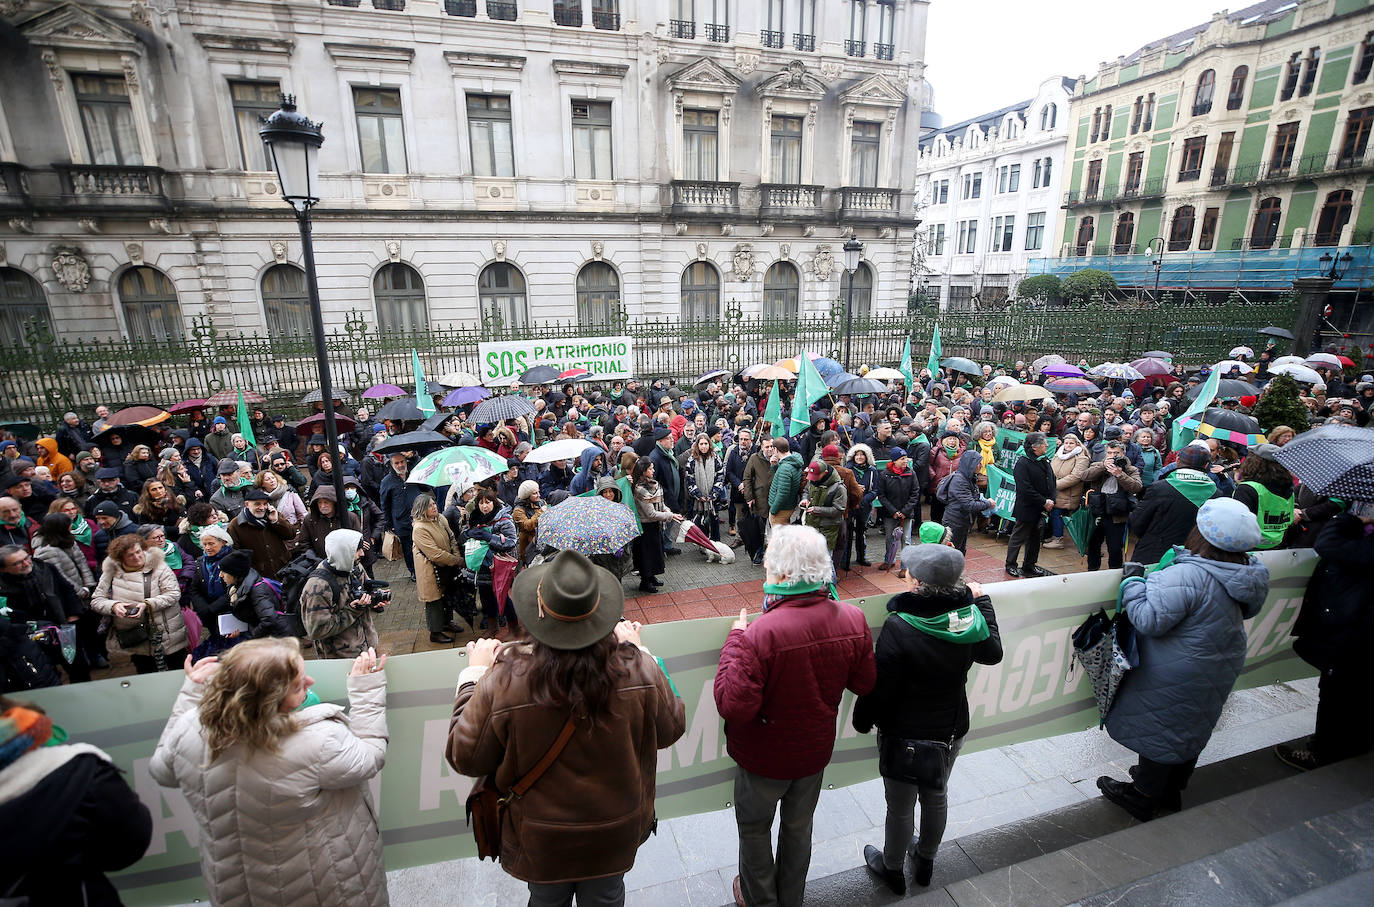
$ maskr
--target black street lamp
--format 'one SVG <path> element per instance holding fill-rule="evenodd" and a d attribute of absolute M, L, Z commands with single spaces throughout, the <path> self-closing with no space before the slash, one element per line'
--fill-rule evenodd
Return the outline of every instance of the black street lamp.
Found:
<path fill-rule="evenodd" d="M 1153 257 L 1149 265 L 1155 269 L 1155 278 L 1153 300 L 1157 304 L 1159 297 L 1159 287 L 1165 244 L 1163 237 L 1157 236 L 1148 242 L 1147 249 Z"/>
<path fill-rule="evenodd" d="M 1305 355 L 1314 347 L 1313 340 L 1318 334 L 1319 324 L 1325 310 L 1330 292 L 1335 283 L 1343 277 L 1354 259 L 1350 252 L 1339 255 L 1325 253 L 1318 259 L 1319 275 L 1311 277 L 1299 277 L 1293 280 L 1293 286 L 1298 295 L 1298 309 L 1296 321 L 1292 332 L 1294 336 L 1292 351 L 1294 355 Z"/>
<path fill-rule="evenodd" d="M 295 211 L 301 237 L 321 395 L 324 408 L 326 442 L 333 462 L 333 483 L 336 494 L 336 513 L 347 514 L 346 501 L 331 377 L 328 359 L 314 255 L 311 227 L 311 209 L 319 200 L 318 169 L 318 152 L 323 142 L 322 124 L 313 122 L 296 110 L 294 95 L 281 94 L 280 109 L 261 121 L 260 133 L 268 160 L 276 172 L 282 197 Z M 340 525 L 347 526 L 346 517 L 340 516 Z"/>
<path fill-rule="evenodd" d="M 852 372 L 852 363 L 851 359 L 852 345 L 853 298 L 854 286 L 854 275 L 860 263 L 863 245 L 855 236 L 851 236 L 843 246 L 845 268 L 848 273 L 848 292 L 846 306 L 846 324 L 845 357 L 844 367 L 847 372 Z"/>
<path fill-rule="evenodd" d="M 1324 276 L 1336 281 L 1340 280 L 1353 262 L 1353 256 L 1347 252 L 1341 255 L 1333 257 L 1331 253 L 1325 253 L 1318 259 Z"/>

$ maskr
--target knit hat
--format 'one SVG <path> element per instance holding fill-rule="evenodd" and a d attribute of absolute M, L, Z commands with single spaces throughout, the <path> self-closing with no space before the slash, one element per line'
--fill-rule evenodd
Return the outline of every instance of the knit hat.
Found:
<path fill-rule="evenodd" d="M 918 582 L 938 586 L 952 586 L 959 580 L 963 573 L 965 561 L 964 555 L 954 548 L 943 545 L 922 544 L 905 547 L 901 552 L 900 559 L 902 565 Z"/>
<path fill-rule="evenodd" d="M 100 503 L 93 509 L 92 516 L 108 516 L 117 518 L 121 512 L 119 506 L 112 501 L 107 500 Z"/>
<path fill-rule="evenodd" d="M 526 480 L 520 483 L 517 494 L 517 501 L 522 501 L 526 500 L 534 493 L 539 490 L 538 482 L 531 480 Z"/>
<path fill-rule="evenodd" d="M 1250 454 L 1269 461 L 1278 462 L 1277 455 L 1281 449 L 1279 446 L 1269 443 L 1261 443 L 1250 450 Z"/>
<path fill-rule="evenodd" d="M 222 416 L 216 416 L 213 421 L 213 425 L 227 425 L 227 419 Z"/>
<path fill-rule="evenodd" d="M 821 459 L 838 459 L 842 456 L 838 446 L 833 444 L 827 444 L 822 448 L 821 455 Z"/>
<path fill-rule="evenodd" d="M 894 461 L 908 456 L 906 450 L 900 447 L 892 447 L 889 451 L 889 460 Z"/>
<path fill-rule="evenodd" d="M 1219 498 L 1206 501 L 1199 510 L 1197 516 L 1197 527 L 1202 537 L 1215 547 L 1228 552 L 1247 552 L 1259 546 L 1263 538 L 1256 516 L 1244 504 L 1233 498 Z"/>
<path fill-rule="evenodd" d="M 234 550 L 223 557 L 219 564 L 219 570 L 239 580 L 243 579 L 252 568 L 252 557 L 249 551 L 243 550 Z"/>
<path fill-rule="evenodd" d="M 211 537 L 217 539 L 223 544 L 229 546 L 233 546 L 233 540 L 226 529 L 216 524 L 203 527 L 199 536 L 201 540 L 207 537 Z"/>
<path fill-rule="evenodd" d="M 1205 448 L 1188 445 L 1177 451 L 1177 463 L 1180 468 L 1187 468 L 1202 471 L 1208 470 L 1211 461 L 1210 452 Z"/>
<path fill-rule="evenodd" d="M 163 449 L 159 454 L 159 460 L 166 461 L 177 455 L 178 451 L 173 447 L 169 447 Z"/>

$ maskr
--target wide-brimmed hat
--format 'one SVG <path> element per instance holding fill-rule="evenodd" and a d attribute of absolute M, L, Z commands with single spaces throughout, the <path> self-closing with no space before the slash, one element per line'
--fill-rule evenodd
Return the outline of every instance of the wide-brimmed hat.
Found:
<path fill-rule="evenodd" d="M 549 562 L 525 570 L 516 577 L 511 590 L 511 599 L 517 615 L 530 636 L 553 649 L 578 650 L 594 644 L 610 633 L 623 615 L 624 594 L 621 582 L 609 571 L 596 565 L 578 551 L 561 551 Z"/>

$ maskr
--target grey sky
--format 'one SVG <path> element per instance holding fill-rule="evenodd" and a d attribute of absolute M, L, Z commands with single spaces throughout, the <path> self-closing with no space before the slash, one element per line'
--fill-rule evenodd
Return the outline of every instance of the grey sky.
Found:
<path fill-rule="evenodd" d="M 1228 6 L 1234 10 L 1250 4 L 1239 0 L 1150 0 L 1145 3 L 1099 0 L 931 0 L 926 41 L 927 78 L 934 88 L 935 108 L 947 125 L 1032 97 L 1039 83 L 1052 75 L 1092 77 L 1100 62 L 1113 60 L 1145 44 L 1209 20 L 1213 12 Z"/>

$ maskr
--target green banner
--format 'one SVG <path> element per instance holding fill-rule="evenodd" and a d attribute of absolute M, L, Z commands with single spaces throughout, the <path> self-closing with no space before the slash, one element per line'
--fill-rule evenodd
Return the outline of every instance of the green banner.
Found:
<path fill-rule="evenodd" d="M 1024 443 L 1028 433 L 1000 427 L 996 431 L 994 439 L 994 462 L 996 466 L 1007 472 L 1011 471 L 1024 449 Z M 1046 456 L 1051 456 L 1057 451 L 1058 439 L 1051 436 L 1047 438 L 1049 446 Z"/>
<path fill-rule="evenodd" d="M 968 681 L 972 727 L 964 747 L 968 752 L 1095 727 L 1099 721 L 1089 685 L 1072 661 L 1071 633 L 1089 613 L 1115 602 L 1119 572 L 1104 571 L 986 585 L 997 612 L 1005 653 L 1002 665 L 974 666 Z M 134 867 L 113 877 L 126 903 L 136 905 L 183 903 L 207 896 L 199 871 L 198 827 L 180 790 L 160 788 L 149 776 L 148 763 L 183 678 L 181 672 L 118 678 L 26 694 L 77 740 L 94 744 L 109 753 L 154 815 L 154 830 L 148 854 Z M 385 770 L 374 782 L 388 870 L 475 855 L 462 807 L 472 781 L 453 772 L 443 759 L 456 678 L 465 661 L 460 649 L 395 657 L 387 663 L 389 745 Z M 730 804 L 735 765 L 726 753 L 723 727 L 714 707 L 712 683 L 730 617 L 645 626 L 643 640 L 663 661 L 685 701 L 689 726 L 683 738 L 660 753 L 656 810 L 661 818 L 725 809 Z M 1316 558 L 1309 550 L 1262 553 L 1271 571 L 1270 593 L 1259 615 L 1247 623 L 1247 662 L 1237 687 L 1248 688 L 1312 675 L 1314 671 L 1293 654 L 1287 640 Z M 825 773 L 826 786 L 845 786 L 877 777 L 875 738 L 851 730 L 852 695 L 846 695 L 840 709 L 835 753 Z M 344 702 L 348 661 L 309 662 L 319 696 L 326 701 Z M 858 600 L 876 636 L 885 617 L 886 595 Z"/>
<path fill-rule="evenodd" d="M 988 480 L 987 496 L 995 505 L 997 515 L 1005 519 L 1012 520 L 1015 502 L 1016 492 L 1014 479 L 1011 473 L 1000 469 L 996 466 L 988 466 L 986 471 Z"/>

